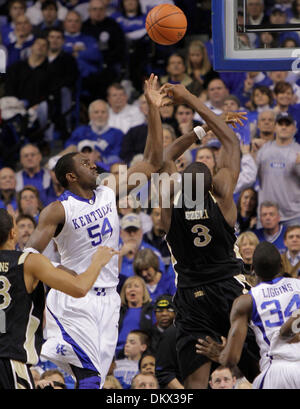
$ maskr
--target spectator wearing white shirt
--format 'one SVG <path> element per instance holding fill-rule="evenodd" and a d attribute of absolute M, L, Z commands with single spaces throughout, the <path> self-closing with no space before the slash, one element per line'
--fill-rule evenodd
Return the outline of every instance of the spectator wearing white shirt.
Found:
<path fill-rule="evenodd" d="M 124 88 L 120 83 L 114 83 L 108 87 L 107 94 L 107 100 L 109 104 L 109 118 L 108 125 L 115 128 L 120 129 L 125 135 L 130 128 L 143 124 L 145 121 L 145 117 L 141 110 L 137 106 L 128 104 L 128 98 Z"/>
<path fill-rule="evenodd" d="M 43 1 L 45 0 L 37 0 L 34 4 L 27 9 L 26 14 L 30 21 L 32 25 L 36 26 L 37 25 L 43 22 L 42 5 Z M 57 7 L 58 8 L 57 15 L 58 19 L 62 21 L 64 20 L 68 11 L 68 9 L 62 5 L 59 1 L 56 1 Z"/>
<path fill-rule="evenodd" d="M 223 113 L 223 107 L 225 98 L 229 95 L 229 93 L 228 89 L 225 84 L 221 79 L 215 78 L 210 81 L 207 88 L 207 100 L 204 104 L 210 109 L 217 115 L 219 115 Z M 199 121 L 204 122 L 198 113 L 196 113 L 194 117 L 194 119 Z"/>

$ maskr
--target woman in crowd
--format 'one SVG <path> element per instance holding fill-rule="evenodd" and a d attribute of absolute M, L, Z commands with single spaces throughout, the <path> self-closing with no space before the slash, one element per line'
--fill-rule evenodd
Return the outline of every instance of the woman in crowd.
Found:
<path fill-rule="evenodd" d="M 257 208 L 258 200 L 257 196 L 257 192 L 252 188 L 245 188 L 241 193 L 237 202 L 237 210 L 238 214 L 237 217 L 236 232 L 238 235 L 248 230 L 254 229 L 256 224 Z"/>
<path fill-rule="evenodd" d="M 121 299 L 121 304 L 119 326 L 119 335 L 116 350 L 116 355 L 118 358 L 122 356 L 123 350 L 128 333 L 132 330 L 140 329 L 151 334 L 151 328 L 154 322 L 153 313 L 153 308 L 150 296 L 144 280 L 140 277 L 136 276 L 130 276 L 123 284 L 120 295 Z"/>
<path fill-rule="evenodd" d="M 248 231 L 241 234 L 238 238 L 236 244 L 239 250 L 239 252 L 243 260 L 244 266 L 244 273 L 249 284 L 253 286 L 256 285 L 256 280 L 255 275 L 252 269 L 253 256 L 255 249 L 259 243 L 257 236 L 252 232 Z"/>
<path fill-rule="evenodd" d="M 19 192 L 17 196 L 18 210 L 18 214 L 28 214 L 32 216 L 38 224 L 39 215 L 43 207 L 43 205 L 40 199 L 39 193 L 37 189 L 33 186 L 27 185 Z"/>
<path fill-rule="evenodd" d="M 208 57 L 206 48 L 202 41 L 198 40 L 193 40 L 189 45 L 186 59 L 187 73 L 192 79 L 197 81 L 202 88 L 206 88 L 209 82 L 214 78 L 218 78 L 219 74 L 213 70 L 210 61 Z"/>

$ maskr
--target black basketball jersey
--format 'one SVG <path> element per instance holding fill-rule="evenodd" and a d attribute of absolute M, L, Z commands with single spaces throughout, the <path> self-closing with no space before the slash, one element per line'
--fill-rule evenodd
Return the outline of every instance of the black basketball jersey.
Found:
<path fill-rule="evenodd" d="M 173 207 L 172 212 L 170 229 L 166 237 L 172 253 L 174 263 L 174 268 L 178 276 L 177 286 L 181 288 L 193 287 L 224 279 L 241 273 L 241 261 L 237 259 L 234 250 L 234 246 L 236 239 L 233 228 L 228 225 L 216 201 L 210 193 L 204 201 L 204 210 L 199 210 L 187 209 L 183 203 L 181 208 Z"/>
<path fill-rule="evenodd" d="M 28 253 L 17 251 L 4 250 L 0 252 L 0 358 L 7 358 L 19 361 L 28 364 L 37 365 L 43 341 L 43 332 L 42 328 L 43 314 L 45 303 L 45 296 L 43 283 L 40 281 L 34 291 L 30 294 L 27 293 L 24 280 L 24 262 Z"/>

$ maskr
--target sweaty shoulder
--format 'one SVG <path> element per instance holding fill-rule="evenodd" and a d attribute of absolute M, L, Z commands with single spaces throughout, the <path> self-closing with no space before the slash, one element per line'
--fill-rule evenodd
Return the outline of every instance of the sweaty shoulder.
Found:
<path fill-rule="evenodd" d="M 249 319 L 251 317 L 252 309 L 252 298 L 250 294 L 248 293 L 249 294 L 244 294 L 235 299 L 234 303 L 233 304 L 231 314 L 232 316 L 239 315 L 247 315 Z"/>
<path fill-rule="evenodd" d="M 63 224 L 65 220 L 65 213 L 64 208 L 61 202 L 57 200 L 51 203 L 46 207 L 43 209 L 41 213 L 39 218 L 39 222 L 50 222 L 50 224 Z"/>

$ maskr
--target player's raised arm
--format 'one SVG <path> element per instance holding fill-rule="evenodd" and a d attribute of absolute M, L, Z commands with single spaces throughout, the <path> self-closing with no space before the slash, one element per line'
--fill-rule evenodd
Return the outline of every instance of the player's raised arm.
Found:
<path fill-rule="evenodd" d="M 59 225 L 63 225 L 65 221 L 65 215 L 64 210 L 62 204 L 58 201 L 50 203 L 47 207 L 43 209 L 40 215 L 38 224 L 36 228 L 30 237 L 26 245 L 26 248 L 31 248 L 35 249 L 41 253 L 47 246 L 51 240 L 54 236 L 57 229 Z"/>
<path fill-rule="evenodd" d="M 231 311 L 230 318 L 231 326 L 228 334 L 226 346 L 221 353 L 219 358 L 219 362 L 224 366 L 233 367 L 237 365 L 240 360 L 241 355 L 244 343 L 247 335 L 248 325 L 252 309 L 252 300 L 250 294 L 246 294 L 238 297 L 234 302 Z"/>
<path fill-rule="evenodd" d="M 181 136 L 174 141 L 164 149 L 164 160 L 167 161 L 171 160 L 175 161 L 177 159 L 193 144 L 198 141 L 198 136 L 194 130 Z M 220 116 L 226 122 L 226 124 L 230 124 L 236 127 L 236 124 L 243 126 L 243 121 L 245 117 L 243 112 L 229 112 Z M 209 126 L 205 123 L 201 126 L 206 133 L 211 130 Z"/>
<path fill-rule="evenodd" d="M 55 268 L 47 258 L 41 254 L 29 254 L 24 263 L 24 277 L 27 290 L 30 294 L 34 289 L 40 280 L 50 287 L 58 290 L 77 298 L 84 297 L 90 289 L 99 275 L 100 270 L 108 263 L 113 256 L 118 254 L 119 252 L 107 247 L 99 246 L 97 250 L 93 255 L 89 266 L 86 271 L 79 275 L 73 275 L 59 268 Z"/>
<path fill-rule="evenodd" d="M 199 113 L 206 123 L 210 130 L 212 130 L 221 142 L 222 146 L 219 156 L 218 165 L 219 168 L 227 168 L 232 175 L 234 184 L 236 183 L 240 170 L 240 148 L 239 141 L 233 130 L 228 126 L 222 117 L 215 114 L 201 102 L 201 100 L 192 94 L 181 84 L 171 85 L 173 84 L 165 84 L 161 89 L 161 93 L 173 99 L 174 103 L 186 103 Z"/>
<path fill-rule="evenodd" d="M 164 105 L 170 103 L 169 98 L 164 95 L 160 94 L 157 83 L 158 81 L 157 76 L 151 74 L 150 78 L 145 81 L 145 91 L 144 91 L 149 110 L 148 117 L 148 131 L 144 153 L 144 160 L 129 168 L 127 182 L 126 186 L 118 181 L 118 177 L 116 182 L 117 190 L 117 195 L 121 195 L 126 194 L 134 188 L 137 187 L 140 182 L 135 180 L 131 176 L 139 173 L 144 174 L 149 181 L 152 173 L 158 172 L 161 168 L 163 164 L 163 132 L 159 108 Z"/>

